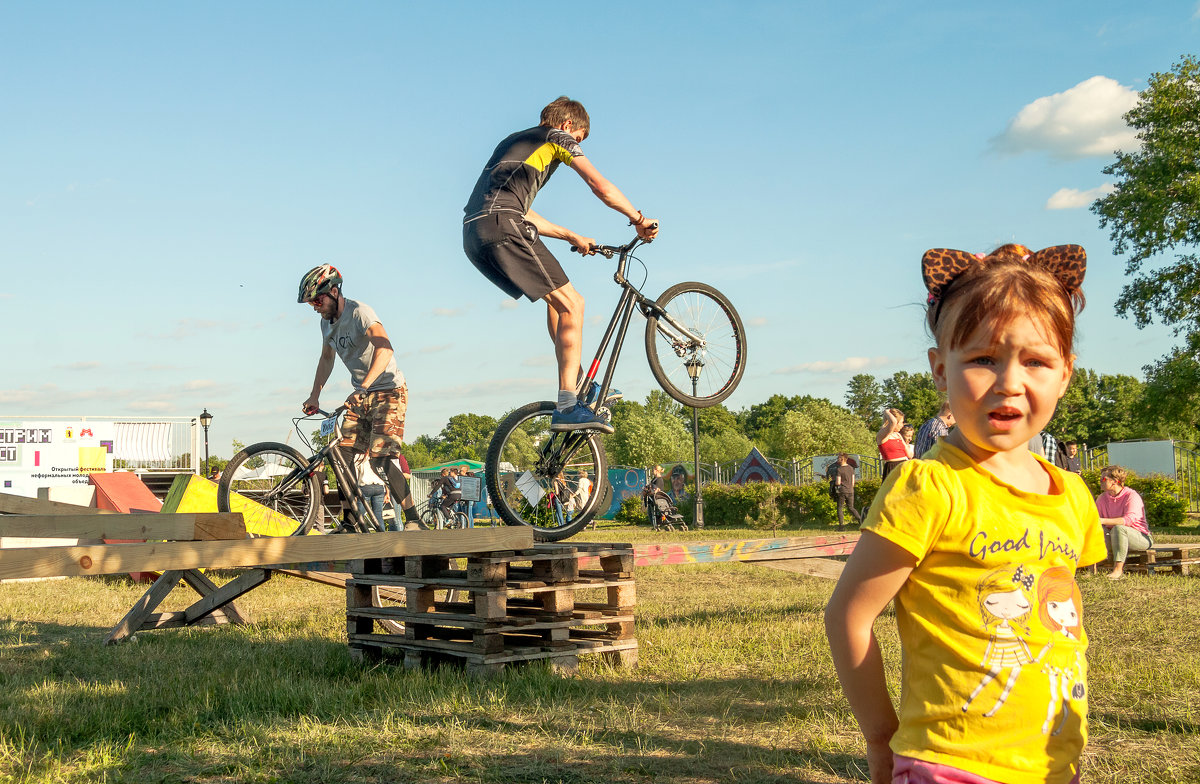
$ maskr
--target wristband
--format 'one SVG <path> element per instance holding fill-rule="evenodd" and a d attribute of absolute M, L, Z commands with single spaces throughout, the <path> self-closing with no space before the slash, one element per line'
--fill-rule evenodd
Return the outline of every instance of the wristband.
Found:
<path fill-rule="evenodd" d="M 631 218 L 628 225 L 633 226 L 640 226 L 645 222 L 644 216 L 640 210 L 638 212 L 638 218 L 636 222 Z"/>

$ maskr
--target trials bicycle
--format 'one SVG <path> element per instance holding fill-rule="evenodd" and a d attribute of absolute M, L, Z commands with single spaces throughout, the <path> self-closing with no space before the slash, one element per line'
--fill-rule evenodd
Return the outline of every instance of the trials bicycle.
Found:
<path fill-rule="evenodd" d="M 585 400 L 606 353 L 609 357 L 591 410 L 602 414 L 628 328 L 635 310 L 646 316 L 645 347 L 652 374 L 665 391 L 678 402 L 696 408 L 712 406 L 726 399 L 739 384 L 746 366 L 747 342 L 741 319 L 729 300 L 712 286 L 697 282 L 678 283 L 653 301 L 625 276 L 634 250 L 645 242 L 636 238 L 624 246 L 594 246 L 594 251 L 608 259 L 618 258 L 614 280 L 623 291 L 587 373 L 581 378 L 577 392 L 580 400 Z M 486 488 L 494 508 L 507 525 L 530 525 L 538 541 L 558 541 L 579 532 L 604 508 L 602 502 L 612 494 L 606 479 L 606 458 L 599 430 L 552 431 L 549 425 L 556 403 L 542 400 L 518 408 L 500 422 L 488 448 L 485 464 Z M 568 492 L 585 469 L 598 485 L 582 508 L 570 508 Z"/>
<path fill-rule="evenodd" d="M 217 499 L 219 512 L 231 512 L 231 498 L 235 493 L 294 520 L 297 525 L 290 535 L 304 535 L 314 530 L 326 530 L 326 514 L 323 503 L 323 489 L 327 464 L 335 477 L 344 515 L 344 521 L 328 531 L 365 533 L 385 530 L 384 522 L 375 518 L 373 511 L 362 494 L 354 467 L 349 465 L 336 446 L 342 439 L 341 422 L 346 408 L 344 404 L 332 412 L 318 410 L 315 416 L 294 417 L 292 421 L 297 433 L 309 449 L 314 449 L 300 423 L 321 420 L 320 436 L 332 436 L 327 444 L 306 458 L 295 448 L 279 442 L 261 442 L 247 446 L 228 462 L 218 484 Z M 365 509 L 365 516 L 360 516 L 358 509 Z"/>

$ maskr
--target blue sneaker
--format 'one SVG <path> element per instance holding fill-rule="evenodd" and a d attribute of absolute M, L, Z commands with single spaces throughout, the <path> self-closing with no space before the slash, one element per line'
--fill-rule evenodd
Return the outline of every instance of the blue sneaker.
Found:
<path fill-rule="evenodd" d="M 588 390 L 586 395 L 581 402 L 589 408 L 593 406 L 599 393 L 600 387 L 599 382 L 593 381 Z M 614 402 L 623 398 L 623 393 L 618 389 L 614 388 L 610 388 L 607 395 L 604 400 L 602 405 L 606 407 L 611 407 Z"/>
<path fill-rule="evenodd" d="M 610 424 L 599 417 L 583 403 L 577 403 L 575 407 L 565 412 L 555 410 L 551 418 L 550 430 L 557 432 L 584 430 L 597 430 L 609 434 L 613 433 L 614 429 Z"/>

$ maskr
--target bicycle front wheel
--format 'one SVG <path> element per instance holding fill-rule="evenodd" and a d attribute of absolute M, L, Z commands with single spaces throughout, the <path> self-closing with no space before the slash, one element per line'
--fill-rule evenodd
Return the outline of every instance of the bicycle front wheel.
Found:
<path fill-rule="evenodd" d="M 320 485 L 315 474 L 310 472 L 309 461 L 293 448 L 284 444 L 272 442 L 264 442 L 248 446 L 230 460 L 222 474 L 217 491 L 217 505 L 220 512 L 241 511 L 249 524 L 255 518 L 255 507 L 236 503 L 239 497 L 291 519 L 296 524 L 287 533 L 291 535 L 307 534 L 322 513 Z M 278 517 L 265 515 L 264 525 L 277 525 Z"/>
<path fill-rule="evenodd" d="M 696 282 L 684 282 L 671 287 L 662 294 L 648 316 L 645 341 L 648 360 L 652 373 L 661 386 L 672 398 L 685 405 L 698 408 L 712 406 L 726 399 L 737 387 L 745 370 L 747 345 L 744 329 L 739 315 L 726 297 L 710 285 Z"/>
<path fill-rule="evenodd" d="M 512 412 L 499 424 L 488 449 L 485 468 L 488 493 L 494 507 L 506 524 L 532 526 L 536 541 L 557 541 L 568 537 L 583 529 L 597 513 L 601 494 L 593 492 L 582 508 L 575 508 L 569 501 L 585 471 L 594 482 L 606 477 L 606 460 L 599 434 L 594 431 L 554 432 L 550 430 L 550 420 L 556 404 L 547 401 L 529 404 Z"/>

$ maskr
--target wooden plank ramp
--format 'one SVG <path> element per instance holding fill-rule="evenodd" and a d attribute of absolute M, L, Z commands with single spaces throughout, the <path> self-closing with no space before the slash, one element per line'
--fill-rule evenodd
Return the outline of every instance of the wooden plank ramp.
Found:
<path fill-rule="evenodd" d="M 687 541 L 638 544 L 634 546 L 634 562 L 636 566 L 667 566 L 693 564 L 749 562 L 800 574 L 835 579 L 840 575 L 842 562 L 831 559 L 851 553 L 859 537 L 857 533 L 839 533 L 830 535 L 718 541 Z M 586 558 L 580 560 L 580 568 L 589 568 L 594 561 Z"/>
<path fill-rule="evenodd" d="M 415 531 L 294 537 L 270 537 L 236 540 L 156 542 L 68 547 L 46 547 L 0 550 L 0 578 L 100 575 L 144 571 L 160 571 L 213 568 L 281 566 L 326 560 L 393 557 L 453 552 L 475 552 L 519 549 L 532 546 L 532 529 L 519 527 L 452 531 Z"/>

